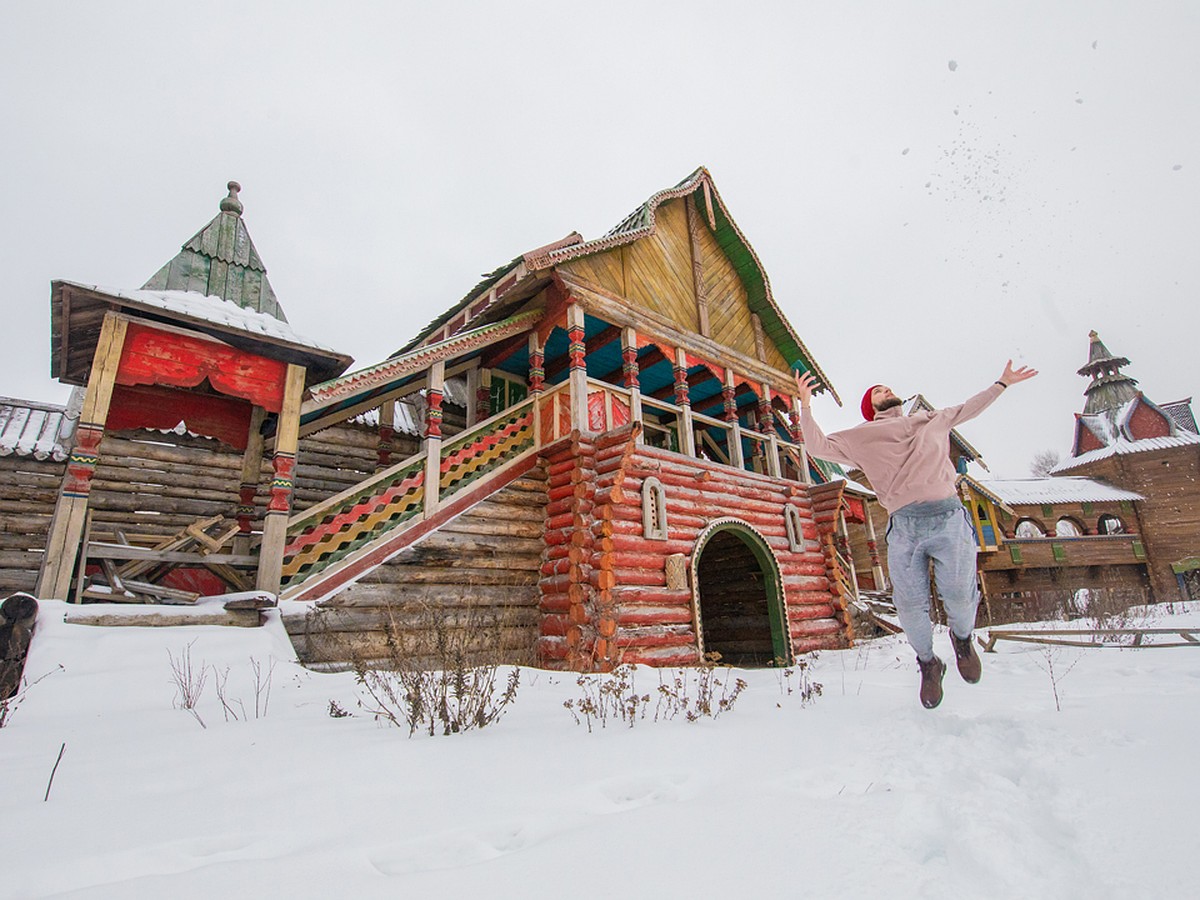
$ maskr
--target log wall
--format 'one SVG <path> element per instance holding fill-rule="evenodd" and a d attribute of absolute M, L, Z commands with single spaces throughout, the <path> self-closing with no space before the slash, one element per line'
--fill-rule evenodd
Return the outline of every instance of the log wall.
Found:
<path fill-rule="evenodd" d="M 593 439 L 576 434 L 547 448 L 543 454 L 549 478 L 544 552 L 540 580 L 542 620 L 539 653 L 545 666 L 574 669 L 607 668 L 621 661 L 669 666 L 699 663 L 692 585 L 668 585 L 667 558 L 681 554 L 690 568 L 698 537 L 713 520 L 731 516 L 751 526 L 763 536 L 780 566 L 788 632 L 794 654 L 820 648 L 846 646 L 849 639 L 848 617 L 831 583 L 827 557 L 821 552 L 807 487 L 632 443 L 629 426 Z M 666 541 L 648 540 L 643 534 L 642 483 L 653 476 L 665 487 L 668 533 Z M 806 546 L 802 551 L 789 550 L 783 508 L 790 503 L 800 509 Z"/>
<path fill-rule="evenodd" d="M 234 520 L 239 500 L 242 454 L 212 439 L 145 431 L 110 433 L 103 439 L 89 503 L 93 519 L 92 538 L 111 541 L 118 529 L 131 538 L 171 536 L 196 520 L 221 515 Z M 0 457 L 0 594 L 33 590 L 66 463 L 15 456 Z M 375 428 L 347 425 L 328 429 L 301 440 L 297 458 L 295 508 L 300 511 L 356 484 L 376 470 L 378 438 Z M 271 460 L 263 459 L 256 498 L 257 522 L 270 499 Z M 396 461 L 417 451 L 416 440 L 400 435 L 393 439 Z"/>
<path fill-rule="evenodd" d="M 538 583 L 546 492 L 546 476 L 535 468 L 372 571 L 369 575 L 314 608 L 308 615 L 285 616 L 284 622 L 303 663 L 342 667 L 361 662 L 407 664 L 414 662 L 442 667 L 447 655 L 465 651 L 475 660 L 523 664 L 534 663 L 538 628 Z"/>

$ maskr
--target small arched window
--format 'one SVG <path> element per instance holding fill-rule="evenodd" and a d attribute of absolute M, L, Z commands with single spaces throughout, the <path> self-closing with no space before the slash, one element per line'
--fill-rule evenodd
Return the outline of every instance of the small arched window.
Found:
<path fill-rule="evenodd" d="M 1097 529 L 1100 534 L 1122 534 L 1126 533 L 1126 527 L 1120 518 L 1114 515 L 1109 514 L 1105 514 L 1100 516 L 1098 523 Z"/>
<path fill-rule="evenodd" d="M 1058 520 L 1055 527 L 1055 536 L 1060 537 L 1077 537 L 1082 536 L 1082 530 L 1078 524 L 1073 520 L 1064 516 Z"/>
<path fill-rule="evenodd" d="M 644 480 L 642 487 L 643 532 L 645 538 L 655 540 L 667 540 L 668 535 L 667 524 L 667 517 L 664 488 L 657 478 L 649 477 Z"/>
<path fill-rule="evenodd" d="M 789 504 L 784 507 L 785 523 L 789 549 L 795 552 L 802 551 L 804 547 L 804 539 L 800 511 L 796 506 Z"/>
<path fill-rule="evenodd" d="M 1018 538 L 1035 538 L 1046 537 L 1045 533 L 1039 525 L 1032 519 L 1022 519 L 1017 523 L 1014 534 Z"/>

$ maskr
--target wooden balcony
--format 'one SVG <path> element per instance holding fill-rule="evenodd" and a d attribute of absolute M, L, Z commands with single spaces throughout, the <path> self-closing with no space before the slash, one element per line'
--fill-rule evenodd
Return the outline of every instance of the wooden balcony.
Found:
<path fill-rule="evenodd" d="M 1140 536 L 1135 534 L 1120 534 L 1071 537 L 1007 538 L 997 550 L 980 554 L 980 568 L 984 571 L 995 571 L 1030 568 L 1061 568 L 1087 566 L 1145 565 L 1146 557 Z"/>

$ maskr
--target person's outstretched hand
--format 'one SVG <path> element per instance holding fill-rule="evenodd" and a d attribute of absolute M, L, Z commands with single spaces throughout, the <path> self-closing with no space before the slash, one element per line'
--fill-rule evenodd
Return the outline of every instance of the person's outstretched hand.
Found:
<path fill-rule="evenodd" d="M 810 404 L 817 381 L 814 375 L 810 372 L 805 372 L 803 375 L 797 371 L 793 373 L 796 381 L 797 393 L 801 403 L 801 406 L 807 408 Z"/>
<path fill-rule="evenodd" d="M 1007 363 L 1004 372 L 998 381 L 1007 387 L 1027 380 L 1034 377 L 1038 374 L 1037 370 L 1023 366 L 1014 370 L 1011 358 Z"/>

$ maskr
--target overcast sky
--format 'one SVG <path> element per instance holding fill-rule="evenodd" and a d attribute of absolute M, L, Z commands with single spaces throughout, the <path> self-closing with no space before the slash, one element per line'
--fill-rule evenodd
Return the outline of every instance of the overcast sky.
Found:
<path fill-rule="evenodd" d="M 1200 273 L 1200 3 L 1159 2 L 519 3 L 72 3 L 4 1 L 0 41 L 0 292 L 6 314 L 0 395 L 62 401 L 67 390 L 49 377 L 49 281 L 62 278 L 115 287 L 138 287 L 215 214 L 228 179 L 240 180 L 248 227 L 292 326 L 368 364 L 389 354 L 499 264 L 575 230 L 595 238 L 655 192 L 705 165 L 768 272 L 776 298 L 847 404 L 818 399 L 814 410 L 828 430 L 854 425 L 861 391 L 877 381 L 949 406 L 994 381 L 1009 356 L 1042 371 L 962 429 L 1000 476 L 1024 476 L 1035 451 L 1070 448 L 1074 413 L 1082 409 L 1088 330 L 1097 329 L 1153 401 L 1173 401 L 1196 393 Z"/>

